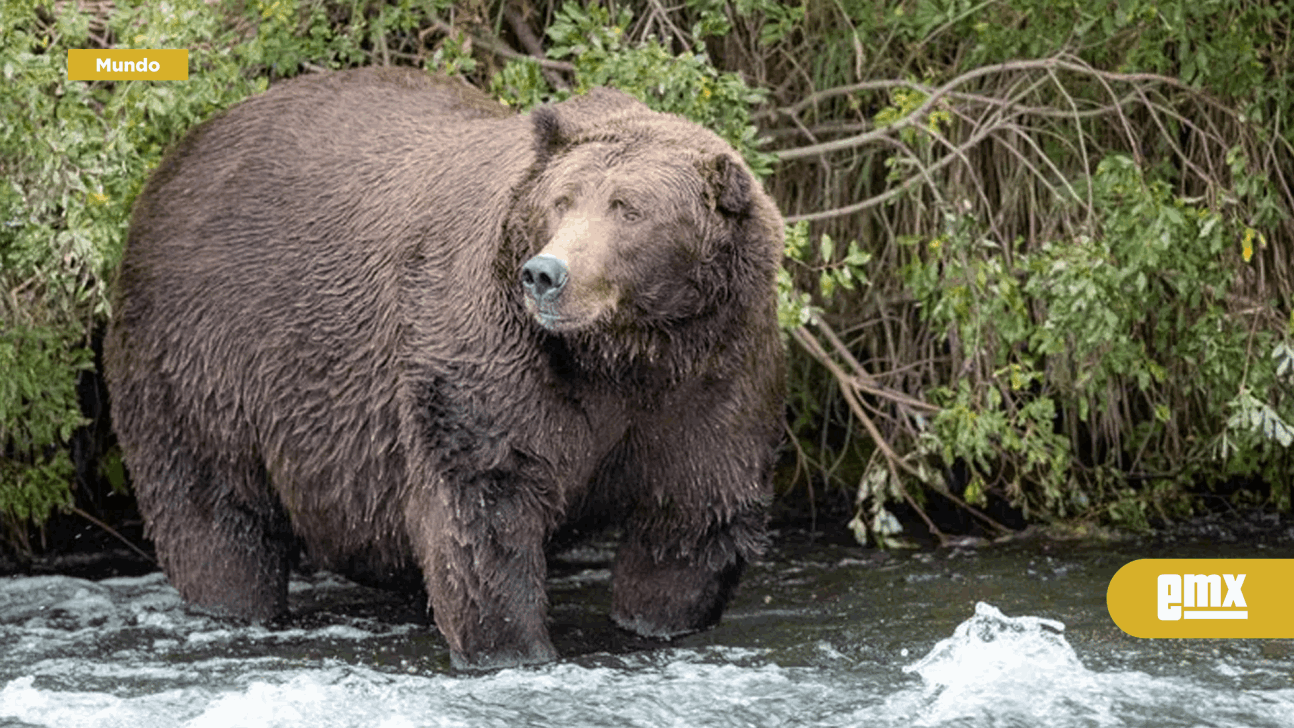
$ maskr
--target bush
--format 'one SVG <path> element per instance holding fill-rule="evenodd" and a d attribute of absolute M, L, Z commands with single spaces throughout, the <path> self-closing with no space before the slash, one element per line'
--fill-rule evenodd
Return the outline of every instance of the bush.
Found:
<path fill-rule="evenodd" d="M 170 144 L 195 123 L 267 86 L 265 75 L 295 73 L 305 59 L 332 64 L 360 60 L 357 38 L 373 26 L 399 25 L 416 10 L 410 3 L 384 9 L 350 33 L 332 33 L 322 4 L 311 5 L 304 17 L 323 24 L 300 36 L 294 34 L 300 16 L 293 2 L 254 3 L 240 14 L 198 0 L 132 5 L 62 3 L 51 10 L 37 3 L 4 0 L 4 16 L 13 20 L 0 51 L 0 68 L 7 91 L 0 98 L 0 268 L 0 468 L 0 518 L 11 543 L 24 545 L 27 523 L 42 524 L 52 511 L 72 506 L 73 465 L 67 447 L 73 428 L 84 424 L 75 395 L 77 373 L 92 366 L 91 337 L 111 313 L 110 283 L 121 255 L 130 208 L 147 175 Z M 191 75 L 188 82 L 72 82 L 66 79 L 67 48 L 111 46 L 190 48 Z"/>
<path fill-rule="evenodd" d="M 754 117 L 782 146 L 773 187 L 790 220 L 809 222 L 815 234 L 858 235 L 872 254 L 867 288 L 826 301 L 795 336 L 805 354 L 834 373 L 836 387 L 822 387 L 818 370 L 799 367 L 800 450 L 811 473 L 856 492 L 859 530 L 886 542 L 895 500 L 922 511 L 933 499 L 966 508 L 992 533 L 998 529 L 978 508 L 1019 509 L 1029 518 L 1102 520 L 1136 528 L 1192 510 L 1201 486 L 1261 483 L 1257 495 L 1288 509 L 1291 420 L 1289 347 L 1294 283 L 1287 274 L 1291 240 L 1289 165 L 1294 134 L 1277 121 L 1291 112 L 1283 22 L 1288 4 L 1130 2 L 1107 6 L 1018 0 L 967 9 L 955 3 L 919 0 L 890 4 L 882 14 L 851 3 L 815 8 L 777 50 L 796 61 L 766 73 L 799 73 L 804 82 Z"/>

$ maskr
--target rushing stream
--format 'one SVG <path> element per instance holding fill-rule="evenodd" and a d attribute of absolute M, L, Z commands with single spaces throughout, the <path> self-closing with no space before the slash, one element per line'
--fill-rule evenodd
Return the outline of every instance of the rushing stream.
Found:
<path fill-rule="evenodd" d="M 1123 563 L 1148 556 L 1288 556 L 1287 547 L 1220 550 L 1205 543 L 1150 547 L 1143 544 L 1084 546 L 1038 541 L 976 549 L 880 553 L 852 546 L 811 543 L 803 533 L 787 533 L 765 562 L 754 565 L 721 626 L 663 646 L 621 633 L 608 624 L 609 546 L 588 546 L 569 552 L 552 565 L 552 638 L 566 659 L 551 665 L 476 675 L 451 674 L 445 644 L 421 616 L 418 600 L 360 587 L 322 572 L 292 581 L 292 618 L 266 628 L 223 621 L 186 609 L 159 573 L 89 581 L 67 576 L 0 577 L 0 726 L 151 728 L 155 726 L 357 726 L 387 728 L 418 726 L 959 726 L 1231 726 L 1249 728 L 1294 726 L 1294 640 L 1139 640 L 1120 633 L 1105 611 L 1105 585 Z"/>

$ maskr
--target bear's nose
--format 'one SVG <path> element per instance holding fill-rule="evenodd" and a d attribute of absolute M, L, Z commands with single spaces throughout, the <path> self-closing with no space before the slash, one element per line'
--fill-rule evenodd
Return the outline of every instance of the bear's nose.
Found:
<path fill-rule="evenodd" d="M 555 256 L 542 253 L 531 258 L 523 267 L 521 273 L 522 284 L 529 295 L 538 303 L 549 303 L 557 298 L 569 277 L 569 271 L 565 261 Z"/>

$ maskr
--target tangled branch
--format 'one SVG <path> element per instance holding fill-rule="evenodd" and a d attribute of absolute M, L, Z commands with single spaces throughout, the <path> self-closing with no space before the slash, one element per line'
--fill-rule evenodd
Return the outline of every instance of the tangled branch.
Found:
<path fill-rule="evenodd" d="M 1192 200 L 1210 210 L 1232 209 L 1233 219 L 1248 220 L 1247 202 L 1235 198 L 1235 159 L 1249 159 L 1247 170 L 1267 175 L 1286 209 L 1294 208 L 1286 171 L 1292 150 L 1279 137 L 1262 142 L 1236 110 L 1207 93 L 1168 75 L 1104 71 L 1066 53 L 1047 58 L 1016 61 L 971 69 L 940 85 L 895 79 L 870 80 L 807 93 L 797 101 L 761 112 L 761 121 L 785 124 L 771 133 L 777 140 L 806 139 L 812 143 L 774 150 L 783 167 L 778 195 L 789 201 L 787 223 L 810 222 L 837 236 L 873 234 L 874 259 L 894 268 L 921 259 L 925 254 L 898 241 L 920 239 L 935 244 L 948 233 L 949 220 L 973 219 L 983 226 L 983 245 L 992 246 L 1008 271 L 1016 253 L 1036 251 L 1050 241 L 1101 237 L 1100 215 L 1091 180 L 1099 163 L 1112 154 L 1128 155 L 1137 167 L 1172 164 L 1176 199 Z M 791 331 L 793 341 L 829 374 L 850 417 L 865 431 L 893 489 L 942 537 L 906 485 L 918 482 L 958 504 L 993 532 L 1003 527 L 947 488 L 942 477 L 929 471 L 926 423 L 943 412 L 930 395 L 950 382 L 968 382 L 975 397 L 994 395 L 1011 418 L 1030 400 L 995 372 L 994 342 L 968 346 L 957 329 L 932 329 L 893 275 L 876 277 L 887 288 L 849 299 L 852 309 L 828 306 L 829 312 Z M 1081 425 L 1072 409 L 1058 414 L 1074 451 L 1122 453 L 1128 428 L 1153 404 L 1109 385 L 1098 413 Z M 1011 500 L 1019 495 L 1021 474 L 1039 463 L 999 447 L 1000 464 L 981 463 L 976 467 Z M 1189 438 L 1174 423 L 1166 437 L 1185 451 Z M 835 331 L 834 323 L 856 327 L 847 345 Z M 868 370 L 851 351 L 871 351 Z M 870 121 L 857 122 L 859 108 L 873 109 Z M 1099 478 L 1100 464 L 1088 462 L 1088 477 Z M 855 194 L 835 180 L 856 179 Z M 1140 463 L 1146 445 L 1143 441 L 1130 462 Z M 873 313 L 862 326 L 859 306 Z M 1193 405 L 1184 400 L 1172 406 L 1184 412 Z M 896 306 L 907 315 L 884 315 Z M 874 112 L 888 103 L 887 115 Z"/>

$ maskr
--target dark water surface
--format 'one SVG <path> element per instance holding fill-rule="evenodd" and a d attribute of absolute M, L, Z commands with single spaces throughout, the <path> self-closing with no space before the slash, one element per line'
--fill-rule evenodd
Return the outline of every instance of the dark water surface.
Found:
<path fill-rule="evenodd" d="M 160 574 L 93 581 L 64 576 L 0 577 L 0 726 L 222 726 L 376 726 L 653 726 L 1179 726 L 1294 727 L 1294 640 L 1141 640 L 1124 635 L 1109 618 L 1104 599 L 1108 580 L 1125 562 L 1148 557 L 1291 557 L 1288 536 L 1260 546 L 1220 545 L 1208 535 L 1176 542 L 1127 542 L 1099 545 L 1037 540 L 978 548 L 882 553 L 846 544 L 823 544 L 800 532 L 785 532 L 765 561 L 753 566 L 719 628 L 665 645 L 627 636 L 608 623 L 610 547 L 594 545 L 568 552 L 554 565 L 550 585 L 554 642 L 566 659 L 552 665 L 472 676 L 450 673 L 444 641 L 423 621 L 418 601 L 358 586 L 329 574 L 293 579 L 291 619 L 268 628 L 218 620 L 186 609 Z"/>

